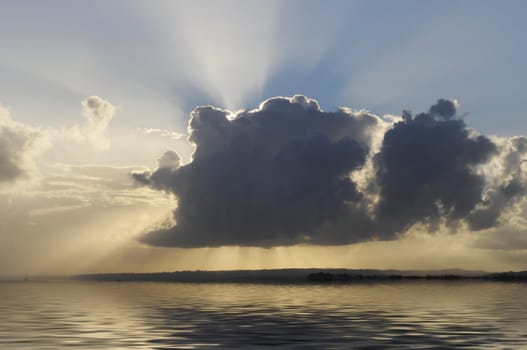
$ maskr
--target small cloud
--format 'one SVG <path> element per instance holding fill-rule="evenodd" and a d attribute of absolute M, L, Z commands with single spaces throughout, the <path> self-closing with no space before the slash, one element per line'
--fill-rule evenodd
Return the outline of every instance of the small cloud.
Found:
<path fill-rule="evenodd" d="M 185 134 L 172 131 L 164 129 L 154 128 L 136 128 L 137 131 L 147 135 L 158 135 L 163 137 L 167 137 L 178 140 L 182 138 L 186 135 Z"/>
<path fill-rule="evenodd" d="M 105 135 L 106 131 L 116 112 L 117 108 L 107 100 L 97 96 L 91 96 L 80 102 L 83 107 L 82 113 L 85 119 L 84 123 L 81 125 L 76 125 L 63 131 L 66 137 L 80 143 L 87 143 L 98 149 L 105 150 L 109 149 L 111 145 L 110 141 Z"/>
<path fill-rule="evenodd" d="M 453 117 L 456 113 L 458 108 L 459 108 L 459 104 L 457 100 L 439 99 L 436 103 L 430 107 L 429 112 L 432 115 L 439 116 L 445 119 L 449 119 Z"/>
<path fill-rule="evenodd" d="M 158 189 L 164 189 L 170 192 L 170 186 L 168 186 L 170 179 L 173 175 L 173 172 L 177 170 L 181 165 L 181 160 L 178 154 L 174 151 L 168 150 L 157 161 L 158 165 L 154 173 L 149 170 L 135 170 L 130 173 L 132 177 L 138 184 L 147 185 L 159 184 Z"/>
<path fill-rule="evenodd" d="M 116 108 L 109 102 L 97 96 L 91 96 L 80 102 L 84 108 L 83 113 L 87 121 L 87 129 L 96 134 L 101 133 L 105 130 L 112 119 L 114 115 Z"/>

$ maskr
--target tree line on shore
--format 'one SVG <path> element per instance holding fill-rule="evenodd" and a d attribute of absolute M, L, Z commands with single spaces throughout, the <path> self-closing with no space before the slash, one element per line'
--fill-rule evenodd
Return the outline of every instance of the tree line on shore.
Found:
<path fill-rule="evenodd" d="M 491 273 L 479 275 L 438 274 L 409 275 L 395 274 L 357 274 L 341 273 L 319 272 L 311 273 L 307 276 L 307 280 L 311 282 L 325 283 L 332 282 L 349 282 L 360 281 L 399 280 L 464 280 L 468 279 L 475 280 L 506 281 L 527 281 L 527 271 L 523 271 L 521 272 L 511 272 Z"/>

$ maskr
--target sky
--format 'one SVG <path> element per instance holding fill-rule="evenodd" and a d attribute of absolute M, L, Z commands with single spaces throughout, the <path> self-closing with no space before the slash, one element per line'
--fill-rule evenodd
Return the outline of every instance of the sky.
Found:
<path fill-rule="evenodd" d="M 527 49 L 524 1 L 226 1 L 19 1 L 0 1 L 0 275 L 112 272 L 320 267 L 424 269 L 460 268 L 493 271 L 527 269 L 527 142 L 524 111 Z"/>

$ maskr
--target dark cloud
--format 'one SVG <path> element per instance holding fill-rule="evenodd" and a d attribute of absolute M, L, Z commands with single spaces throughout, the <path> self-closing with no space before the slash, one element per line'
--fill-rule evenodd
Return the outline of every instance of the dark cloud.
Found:
<path fill-rule="evenodd" d="M 334 112 L 323 112 L 316 101 L 302 96 L 280 97 L 267 100 L 256 109 L 234 113 L 209 106 L 198 107 L 191 114 L 189 140 L 196 147 L 191 161 L 183 165 L 175 152 L 169 150 L 159 159 L 157 169 L 133 174 L 137 182 L 176 195 L 178 204 L 174 212 L 175 225 L 148 233 L 142 239 L 150 245 L 190 247 L 233 245 L 250 246 L 271 246 L 303 243 L 318 244 L 344 244 L 375 239 L 395 239 L 415 224 L 425 224 L 432 230 L 444 224 L 454 230 L 461 223 L 473 230 L 497 226 L 502 213 L 525 194 L 525 182 L 520 167 L 527 149 L 527 139 L 512 138 L 499 146 L 488 138 L 471 131 L 456 114 L 457 102 L 440 98 L 426 113 L 414 115 L 408 111 L 403 112 L 401 121 L 391 124 L 369 113 L 340 109 Z M 508 175 L 489 180 L 484 173 L 494 159 L 499 159 Z"/>
<path fill-rule="evenodd" d="M 440 117 L 444 119 L 450 119 L 455 116 L 457 109 L 457 102 L 452 100 L 444 99 L 439 99 L 436 103 L 430 107 L 429 112 L 430 116 Z"/>
<path fill-rule="evenodd" d="M 414 117 L 406 111 L 403 122 L 396 123 L 392 129 L 386 132 L 380 152 L 375 156 L 376 179 L 380 188 L 380 198 L 376 211 L 376 221 L 379 226 L 378 230 L 382 233 L 390 234 L 394 231 L 401 232 L 418 222 L 428 223 L 432 226 L 437 225 L 441 219 L 446 220 L 447 224 L 452 224 L 468 216 L 482 201 L 485 179 L 476 173 L 474 167 L 488 161 L 489 157 L 497 152 L 496 145 L 484 136 L 471 136 L 463 121 L 455 118 L 455 104 L 446 100 L 440 100 L 431 107 L 429 113 L 421 113 Z"/>
<path fill-rule="evenodd" d="M 191 114 L 189 139 L 195 146 L 192 162 L 181 166 L 167 166 L 160 159 L 158 169 L 151 173 L 133 174 L 138 181 L 175 194 L 178 200 L 178 206 L 174 213 L 177 224 L 174 228 L 153 232 L 144 237 L 145 242 L 155 245 L 202 246 L 237 245 L 267 246 L 293 244 L 302 242 L 321 243 L 339 243 L 353 241 L 353 235 L 325 234 L 327 226 L 333 227 L 343 212 L 348 216 L 347 220 L 364 226 L 366 214 L 360 207 L 362 196 L 349 176 L 353 171 L 361 168 L 365 162 L 371 137 L 376 130 L 379 118 L 366 113 L 354 113 L 349 111 L 323 112 L 315 101 L 302 96 L 290 98 L 274 98 L 266 101 L 256 110 L 242 112 L 233 117 L 226 111 L 211 107 L 198 107 Z"/>

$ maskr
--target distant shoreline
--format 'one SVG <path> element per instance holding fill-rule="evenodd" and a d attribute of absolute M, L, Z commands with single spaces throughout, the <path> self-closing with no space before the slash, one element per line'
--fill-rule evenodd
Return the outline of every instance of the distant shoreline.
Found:
<path fill-rule="evenodd" d="M 274 283 L 317 284 L 375 282 L 408 281 L 462 281 L 466 280 L 475 281 L 496 281 L 527 282 L 527 271 L 513 272 L 503 272 L 493 273 L 478 271 L 454 270 L 437 270 L 433 271 L 415 270 L 363 270 L 341 269 L 277 269 L 275 270 L 242 270 L 220 271 L 184 271 L 149 273 L 103 273 L 78 275 L 69 277 L 74 280 L 89 281 L 124 282 L 173 282 L 196 283 Z"/>

